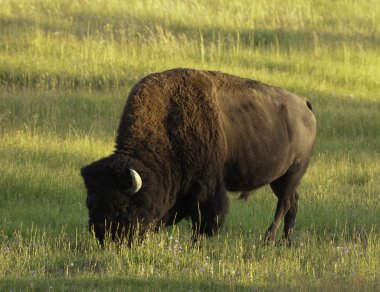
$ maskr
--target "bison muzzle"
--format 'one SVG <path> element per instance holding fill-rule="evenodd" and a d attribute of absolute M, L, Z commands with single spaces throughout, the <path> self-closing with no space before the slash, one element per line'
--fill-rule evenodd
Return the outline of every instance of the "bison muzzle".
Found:
<path fill-rule="evenodd" d="M 222 227 L 228 208 L 228 199 L 226 191 L 243 192 L 242 197 L 246 198 L 251 191 L 269 183 L 278 200 L 274 219 L 265 234 L 265 241 L 274 242 L 279 223 L 284 219 L 284 239 L 290 244 L 298 207 L 298 194 L 296 189 L 307 168 L 316 138 L 316 121 L 309 100 L 288 92 L 280 88 L 219 72 L 184 69 L 176 69 L 149 75 L 138 82 L 131 90 L 119 126 L 114 153 L 81 169 L 88 195 L 86 203 L 89 211 L 89 225 L 101 243 L 109 231 L 112 238 L 124 238 L 130 243 L 137 234 L 142 236 L 147 229 L 176 223 L 184 218 L 191 218 L 194 238 L 201 234 L 212 235 Z"/>

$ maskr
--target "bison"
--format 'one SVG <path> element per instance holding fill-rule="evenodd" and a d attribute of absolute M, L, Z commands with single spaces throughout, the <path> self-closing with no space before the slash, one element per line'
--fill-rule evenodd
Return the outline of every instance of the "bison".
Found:
<path fill-rule="evenodd" d="M 179 68 L 146 76 L 132 88 L 122 115 L 116 139 L 116 148 L 112 154 L 80 169 L 88 192 L 86 202 L 89 213 L 89 226 L 101 243 L 108 231 L 112 239 L 121 238 L 130 243 L 136 237 L 140 238 L 148 229 L 173 224 L 184 218 L 191 218 L 194 239 L 200 234 L 213 235 L 222 227 L 228 208 L 228 199 L 226 191 L 243 192 L 241 197 L 246 198 L 251 191 L 269 183 L 278 200 L 274 218 L 264 237 L 266 242 L 271 243 L 275 241 L 276 232 L 280 223 L 284 219 L 284 240 L 290 245 L 298 207 L 298 194 L 296 189 L 308 166 L 316 138 L 316 121 L 310 102 L 304 98 L 288 92 L 283 89 L 267 85 L 258 81 L 242 78 L 219 72 Z"/>

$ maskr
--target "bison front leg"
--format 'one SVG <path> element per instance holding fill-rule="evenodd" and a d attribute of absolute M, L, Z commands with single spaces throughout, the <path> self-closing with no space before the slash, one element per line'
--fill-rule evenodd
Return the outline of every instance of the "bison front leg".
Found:
<path fill-rule="evenodd" d="M 215 195 L 210 199 L 204 202 L 198 203 L 197 206 L 193 211 L 191 215 L 193 234 L 193 240 L 196 242 L 200 235 L 204 234 L 208 236 L 211 236 L 217 233 L 221 228 L 223 226 L 224 220 L 228 210 L 228 198 L 223 184 L 219 184 L 215 191 Z"/>

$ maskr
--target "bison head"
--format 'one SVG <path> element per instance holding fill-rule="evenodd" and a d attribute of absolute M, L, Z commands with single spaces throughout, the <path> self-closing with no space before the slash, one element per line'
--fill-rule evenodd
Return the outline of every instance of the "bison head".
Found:
<path fill-rule="evenodd" d="M 87 191 L 87 198 L 86 202 L 89 213 L 89 229 L 93 230 L 100 243 L 102 243 L 108 231 L 112 239 L 118 238 L 125 239 L 130 243 L 139 225 L 145 221 L 149 221 L 150 215 L 146 206 L 146 201 L 142 194 L 142 180 L 137 171 L 129 167 L 129 164 L 120 156 L 114 154 L 106 158 L 101 159 L 81 169 L 81 174 L 84 180 Z"/>

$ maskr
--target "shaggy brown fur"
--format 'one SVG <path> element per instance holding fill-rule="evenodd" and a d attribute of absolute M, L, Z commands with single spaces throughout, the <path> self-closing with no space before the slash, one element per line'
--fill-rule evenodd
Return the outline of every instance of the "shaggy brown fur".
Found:
<path fill-rule="evenodd" d="M 128 233 L 131 241 L 138 223 L 141 234 L 149 226 L 157 227 L 161 224 L 171 224 L 187 217 L 191 218 L 195 235 L 201 232 L 211 236 L 222 226 L 228 207 L 227 191 L 243 191 L 242 197 L 246 198 L 250 191 L 269 183 L 278 199 L 278 203 L 274 220 L 266 234 L 267 241 L 273 241 L 280 221 L 285 217 L 284 235 L 290 243 L 290 233 L 294 226 L 298 203 L 297 187 L 308 165 L 316 135 L 316 122 L 309 102 L 305 99 L 278 88 L 255 81 L 217 72 L 182 69 L 176 69 L 150 75 L 138 82 L 130 92 L 119 126 L 115 153 L 83 168 L 82 173 L 88 191 L 87 204 L 89 211 L 89 222 L 101 242 L 107 229 L 111 230 L 112 236 L 118 235 L 122 237 Z M 128 168 L 136 170 L 142 178 L 142 187 L 136 195 L 128 193 L 132 180 Z"/>

